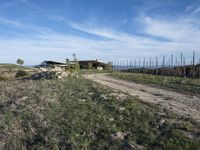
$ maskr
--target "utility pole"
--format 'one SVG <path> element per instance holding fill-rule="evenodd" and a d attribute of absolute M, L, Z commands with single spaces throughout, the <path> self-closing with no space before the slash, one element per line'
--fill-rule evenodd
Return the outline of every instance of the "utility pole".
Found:
<path fill-rule="evenodd" d="M 173 67 L 173 54 L 171 54 L 171 67 Z"/>
<path fill-rule="evenodd" d="M 139 69 L 140 67 L 140 58 L 139 60 Z"/>
<path fill-rule="evenodd" d="M 193 51 L 193 79 L 195 75 L 195 51 Z"/>
<path fill-rule="evenodd" d="M 152 66 L 153 70 L 155 68 L 154 64 L 154 61 L 152 59 Z"/>
<path fill-rule="evenodd" d="M 123 72 L 125 70 L 124 61 L 123 59 Z"/>
<path fill-rule="evenodd" d="M 182 52 L 181 54 L 181 66 L 183 66 L 183 59 L 182 61 L 183 57 Z"/>
<path fill-rule="evenodd" d="M 195 64 L 195 51 L 193 51 L 193 67 Z"/>
<path fill-rule="evenodd" d="M 186 66 L 186 61 L 184 56 L 183 61 L 183 66 Z"/>
<path fill-rule="evenodd" d="M 149 68 L 148 63 L 148 59 L 146 62 L 146 68 L 148 69 Z"/>
<path fill-rule="evenodd" d="M 128 70 L 129 68 L 129 63 L 128 59 L 127 59 L 125 67 L 125 70 Z"/>
<path fill-rule="evenodd" d="M 152 65 L 151 62 L 152 64 L 151 60 L 151 56 L 150 58 L 150 70 L 152 66 Z"/>
<path fill-rule="evenodd" d="M 192 68 L 193 72 L 192 70 L 193 74 L 192 76 L 193 80 L 193 85 L 194 83 L 195 71 L 195 51 L 193 51 L 193 58 L 192 62 L 193 68 L 192 66 L 193 70 Z"/>
<path fill-rule="evenodd" d="M 165 56 L 163 56 L 163 62 L 162 66 L 165 67 Z"/>
<path fill-rule="evenodd" d="M 156 55 L 156 68 L 158 68 L 158 59 Z"/>
<path fill-rule="evenodd" d="M 137 63 L 135 59 L 134 62 L 135 70 L 137 67 Z"/>

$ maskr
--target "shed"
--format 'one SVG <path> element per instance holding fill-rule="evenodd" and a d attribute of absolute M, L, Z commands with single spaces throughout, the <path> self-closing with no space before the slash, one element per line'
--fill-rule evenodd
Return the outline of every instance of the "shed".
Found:
<path fill-rule="evenodd" d="M 79 61 L 80 68 L 83 69 L 90 69 L 88 67 L 91 63 L 91 67 L 94 69 L 101 70 L 108 69 L 109 67 L 109 65 L 105 63 L 101 62 L 97 60 L 82 60 L 84 61 Z"/>

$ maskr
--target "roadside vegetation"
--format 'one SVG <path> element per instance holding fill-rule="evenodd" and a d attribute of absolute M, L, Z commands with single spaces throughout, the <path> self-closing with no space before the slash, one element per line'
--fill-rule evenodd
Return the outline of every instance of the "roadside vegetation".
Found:
<path fill-rule="evenodd" d="M 69 78 L 65 80 L 17 81 L 2 81 L 0 84 L 0 134 L 0 149 L 88 149 L 167 149 L 171 149 L 186 150 L 191 149 L 195 150 L 200 149 L 199 132 L 199 125 L 191 120 L 184 120 L 173 115 L 163 110 L 159 110 L 156 108 L 142 103 L 136 98 L 117 91 L 113 91 L 105 87 L 82 78 Z"/>
<path fill-rule="evenodd" d="M 166 88 L 177 91 L 178 92 L 183 92 L 194 95 L 195 96 L 200 96 L 200 79 L 185 78 L 169 76 L 162 76 L 150 75 L 135 73 L 134 73 L 115 72 L 107 75 L 109 76 L 120 79 L 133 82 L 142 84 L 146 84 L 159 87 Z"/>

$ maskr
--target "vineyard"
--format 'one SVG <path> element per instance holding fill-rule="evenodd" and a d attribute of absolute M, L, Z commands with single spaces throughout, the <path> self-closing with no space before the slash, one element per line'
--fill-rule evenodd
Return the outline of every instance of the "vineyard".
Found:
<path fill-rule="evenodd" d="M 166 57 L 164 55 L 163 58 L 159 60 L 158 57 L 155 57 L 155 60 L 152 58 L 151 57 L 147 59 L 147 58 L 140 59 L 128 60 L 117 60 L 113 61 L 113 70 L 117 72 L 118 71 L 134 73 L 149 74 L 163 76 L 172 76 L 188 78 L 200 78 L 200 60 L 196 61 L 198 60 L 195 58 L 195 52 L 193 52 L 193 54 L 192 59 L 186 59 L 185 56 L 184 58 L 182 53 L 181 52 L 180 59 L 176 58 L 174 60 L 174 56 L 172 54 L 169 58 L 167 62 L 166 59 Z"/>

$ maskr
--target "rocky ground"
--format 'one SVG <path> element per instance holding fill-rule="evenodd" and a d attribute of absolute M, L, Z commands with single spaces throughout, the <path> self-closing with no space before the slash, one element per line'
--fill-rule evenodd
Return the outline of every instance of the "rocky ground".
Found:
<path fill-rule="evenodd" d="M 133 96 L 137 96 L 140 100 L 145 102 L 146 103 L 150 103 L 158 106 L 163 109 L 165 109 L 170 112 L 173 112 L 181 117 L 185 118 L 189 118 L 194 120 L 200 124 L 200 98 L 194 96 L 186 95 L 171 91 L 159 88 L 153 87 L 151 87 L 147 85 L 134 83 L 135 82 L 130 82 L 112 78 L 107 76 L 104 74 L 93 74 L 91 75 L 85 75 L 86 78 L 110 87 L 127 93 Z"/>

